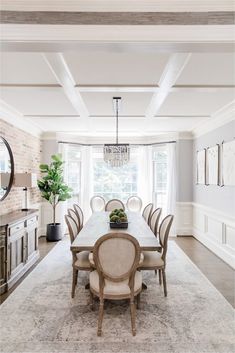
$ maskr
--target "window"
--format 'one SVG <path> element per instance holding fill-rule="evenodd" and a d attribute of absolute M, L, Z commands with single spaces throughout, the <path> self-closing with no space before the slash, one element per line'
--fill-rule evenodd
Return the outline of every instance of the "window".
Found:
<path fill-rule="evenodd" d="M 73 145 L 64 145 L 63 150 L 65 157 L 64 155 L 65 165 L 65 174 L 64 178 L 69 187 L 73 190 L 72 192 L 72 196 L 73 197 L 68 200 L 68 207 L 72 207 L 74 203 L 80 203 L 81 177 L 81 149 L 79 146 Z"/>
<path fill-rule="evenodd" d="M 165 146 L 160 146 L 162 147 L 158 147 L 154 148 L 153 153 L 153 200 L 155 207 L 161 207 L 164 216 L 166 213 L 167 199 L 167 152 Z"/>
<path fill-rule="evenodd" d="M 132 148 L 131 150 L 130 163 L 118 168 L 109 167 L 103 159 L 103 148 L 94 148 L 93 153 L 94 180 L 94 195 L 99 195 L 103 196 L 107 200 L 117 198 L 125 202 L 126 202 L 129 196 L 133 195 L 137 195 L 137 181 L 138 169 L 137 160 L 138 148 Z"/>

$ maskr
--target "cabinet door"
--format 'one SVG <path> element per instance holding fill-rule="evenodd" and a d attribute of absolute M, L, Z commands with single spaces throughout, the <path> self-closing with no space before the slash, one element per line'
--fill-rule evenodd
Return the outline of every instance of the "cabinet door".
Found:
<path fill-rule="evenodd" d="M 6 283 L 7 277 L 7 263 L 6 258 L 7 260 L 6 254 L 7 256 L 6 247 L 6 237 L 5 232 L 1 232 L 1 229 L 0 232 L 0 288 L 2 284 Z"/>
<path fill-rule="evenodd" d="M 26 243 L 25 238 L 26 240 L 24 229 L 13 235 L 9 237 L 10 243 L 10 275 L 13 276 L 19 271 L 21 270 L 24 265 L 25 261 L 26 261 L 25 256 Z"/>
<path fill-rule="evenodd" d="M 31 255 L 37 250 L 38 246 L 37 236 L 37 232 L 36 223 L 35 225 L 28 228 L 27 229 L 27 256 L 29 259 Z"/>

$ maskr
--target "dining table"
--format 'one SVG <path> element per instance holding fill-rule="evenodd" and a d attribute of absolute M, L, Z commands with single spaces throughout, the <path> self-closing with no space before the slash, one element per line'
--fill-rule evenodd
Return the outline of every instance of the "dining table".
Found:
<path fill-rule="evenodd" d="M 137 239 L 139 243 L 141 251 L 157 251 L 161 250 L 161 246 L 157 238 L 154 234 L 149 226 L 143 217 L 141 213 L 137 212 L 126 212 L 128 220 L 128 228 L 110 228 L 109 218 L 110 212 L 104 211 L 100 212 L 94 212 L 88 220 L 80 231 L 71 245 L 70 250 L 73 252 L 77 253 L 81 251 L 93 251 L 94 246 L 97 240 L 104 235 L 108 233 L 127 233 L 131 235 Z M 142 288 L 147 290 L 147 286 L 143 281 Z M 85 287 L 87 289 L 90 287 L 88 282 Z"/>
<path fill-rule="evenodd" d="M 141 251 L 148 251 L 161 250 L 160 244 L 157 238 L 152 231 L 146 222 L 141 213 L 137 212 L 126 212 L 128 220 L 128 228 L 110 228 L 109 220 L 109 216 L 110 212 L 102 211 L 100 212 L 94 212 L 85 224 L 73 242 L 70 247 L 71 251 L 76 253 L 82 251 L 86 250 L 93 251 L 94 246 L 97 240 L 102 236 L 108 233 L 127 233 L 131 235 L 137 239 L 139 243 Z"/>

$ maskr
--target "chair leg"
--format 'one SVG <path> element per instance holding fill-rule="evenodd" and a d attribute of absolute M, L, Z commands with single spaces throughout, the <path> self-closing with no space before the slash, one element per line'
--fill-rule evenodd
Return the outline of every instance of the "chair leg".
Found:
<path fill-rule="evenodd" d="M 137 296 L 137 309 L 140 309 L 140 292 Z"/>
<path fill-rule="evenodd" d="M 136 328 L 135 321 L 136 315 L 135 306 L 134 299 L 130 299 L 130 303 L 131 317 L 132 334 L 134 337 L 136 334 Z"/>
<path fill-rule="evenodd" d="M 165 269 L 163 269 L 162 272 L 163 277 L 163 281 L 164 293 L 165 297 L 167 297 L 167 289 L 166 278 Z"/>
<path fill-rule="evenodd" d="M 155 270 L 155 275 L 157 275 L 157 270 Z"/>
<path fill-rule="evenodd" d="M 101 336 L 102 332 L 102 324 L 104 312 L 104 302 L 102 301 L 100 301 L 99 308 L 98 326 L 98 328 L 97 335 L 100 336 Z"/>
<path fill-rule="evenodd" d="M 74 298 L 76 285 L 77 284 L 78 270 L 77 270 L 73 268 L 73 275 L 72 284 L 72 288 L 71 297 Z"/>
<path fill-rule="evenodd" d="M 161 286 L 162 282 L 162 278 L 161 269 L 158 270 L 159 276 L 159 283 Z"/>
<path fill-rule="evenodd" d="M 92 292 L 90 290 L 90 298 L 91 310 L 94 311 L 94 296 Z"/>

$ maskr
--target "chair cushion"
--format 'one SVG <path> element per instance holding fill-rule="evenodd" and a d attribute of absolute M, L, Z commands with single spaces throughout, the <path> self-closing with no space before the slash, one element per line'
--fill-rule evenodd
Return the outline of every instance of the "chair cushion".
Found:
<path fill-rule="evenodd" d="M 86 268 L 92 267 L 91 266 L 89 260 L 89 256 L 90 252 L 88 251 L 82 251 L 76 254 L 77 259 L 74 264 L 75 267 Z"/>
<path fill-rule="evenodd" d="M 91 266 L 95 268 L 95 265 L 93 257 L 93 253 L 89 253 L 89 261 Z M 140 258 L 139 265 L 142 265 L 143 261 L 144 261 L 144 257 L 143 253 L 141 253 Z"/>
<path fill-rule="evenodd" d="M 125 280 L 121 282 L 112 282 L 108 280 L 105 279 L 104 294 L 105 295 L 129 295 L 130 293 L 130 288 L 128 284 L 129 280 L 129 279 Z M 99 293 L 99 276 L 97 270 L 90 272 L 90 288 L 94 290 L 95 292 Z M 137 271 L 136 270 L 134 285 L 134 292 L 135 292 L 139 291 L 142 287 L 142 276 L 141 272 Z"/>
<path fill-rule="evenodd" d="M 141 267 L 160 267 L 164 266 L 164 262 L 161 257 L 161 254 L 159 252 L 155 251 L 145 251 L 143 252 L 144 256 L 144 259 L 141 265 Z"/>

